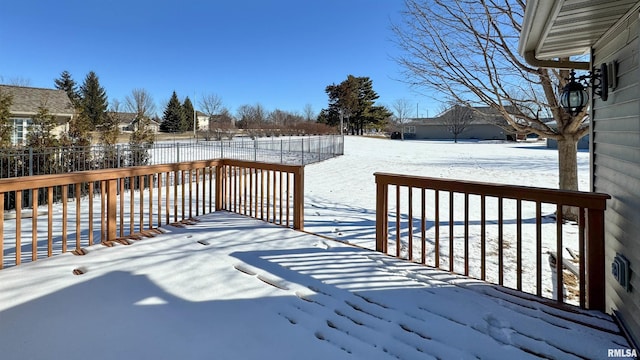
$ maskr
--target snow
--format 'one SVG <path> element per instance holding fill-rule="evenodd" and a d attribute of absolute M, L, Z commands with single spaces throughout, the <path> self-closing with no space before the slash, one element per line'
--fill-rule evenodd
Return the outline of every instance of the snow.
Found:
<path fill-rule="evenodd" d="M 370 251 L 375 240 L 375 191 L 373 172 L 387 172 L 557 188 L 556 151 L 543 148 L 541 144 L 422 142 L 346 137 L 344 156 L 305 167 L 305 234 L 230 213 L 218 212 L 200 217 L 198 223 L 183 228 L 164 226 L 162 234 L 116 247 L 90 246 L 87 255 L 77 256 L 67 253 L 0 271 L 0 359 L 106 359 L 125 358 L 148 359 L 413 359 L 490 358 L 494 359 L 559 358 L 605 358 L 608 349 L 630 348 L 608 316 L 597 312 L 569 311 L 549 306 L 532 296 Z M 579 153 L 580 188 L 588 190 L 588 153 Z M 325 238 L 336 238 L 359 246 Z M 74 276 L 74 268 L 84 272 Z"/>

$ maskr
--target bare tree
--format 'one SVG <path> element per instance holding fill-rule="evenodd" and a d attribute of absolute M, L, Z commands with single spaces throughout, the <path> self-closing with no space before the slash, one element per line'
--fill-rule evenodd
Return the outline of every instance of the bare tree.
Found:
<path fill-rule="evenodd" d="M 148 165 L 150 156 L 149 151 L 154 141 L 154 132 L 151 126 L 151 117 L 155 115 L 155 104 L 150 94 L 144 89 L 133 89 L 131 95 L 126 97 L 125 101 L 127 110 L 136 113 L 134 128 L 129 137 L 129 147 L 130 151 L 128 155 L 128 163 L 135 166 L 140 165 Z"/>
<path fill-rule="evenodd" d="M 468 107 L 457 105 L 453 105 L 444 110 L 440 117 L 447 129 L 454 137 L 454 142 L 457 143 L 459 135 L 465 131 L 473 121 L 474 111 Z"/>
<path fill-rule="evenodd" d="M 155 115 L 156 107 L 153 99 L 149 92 L 144 89 L 138 88 L 132 90 L 131 94 L 125 97 L 125 106 L 128 111 L 136 114 L 136 119 L 146 118 L 150 118 Z"/>
<path fill-rule="evenodd" d="M 216 94 L 207 94 L 203 95 L 198 104 L 201 109 L 207 116 L 209 121 L 209 126 L 212 121 L 214 116 L 222 114 L 223 104 L 221 97 Z"/>
<path fill-rule="evenodd" d="M 402 24 L 392 26 L 397 43 L 404 53 L 395 60 L 403 67 L 407 82 L 419 88 L 434 91 L 454 102 L 469 107 L 479 105 L 488 106 L 499 112 L 507 122 L 519 132 L 530 132 L 558 141 L 559 167 L 559 187 L 563 189 L 578 190 L 577 167 L 577 141 L 588 133 L 589 124 L 585 121 L 586 109 L 576 115 L 569 114 L 559 103 L 559 93 L 568 81 L 569 71 L 530 67 L 518 54 L 517 47 L 525 4 L 524 0 L 405 0 Z M 542 117 L 547 112 L 556 122 L 558 126 L 549 126 Z"/>
<path fill-rule="evenodd" d="M 31 81 L 30 79 L 19 76 L 14 77 L 5 79 L 4 77 L 0 76 L 0 83 L 5 83 L 8 85 L 24 87 L 30 87 L 31 85 Z"/>
<path fill-rule="evenodd" d="M 311 119 L 315 117 L 315 113 L 311 104 L 307 103 L 304 107 L 303 110 L 304 116 L 306 121 L 311 121 L 313 120 Z"/>
<path fill-rule="evenodd" d="M 404 140 L 404 126 L 409 120 L 409 116 L 411 109 L 411 105 L 408 100 L 404 99 L 396 99 L 392 104 L 392 110 L 394 113 L 395 119 L 401 130 L 401 139 Z"/>
<path fill-rule="evenodd" d="M 275 109 L 268 114 L 267 119 L 270 122 L 275 125 L 282 126 L 284 125 L 288 115 L 289 115 L 287 112 L 279 109 Z"/>
<path fill-rule="evenodd" d="M 254 105 L 242 105 L 238 108 L 237 112 L 237 116 L 239 124 L 239 127 L 249 129 L 253 128 L 257 129 L 261 128 L 267 117 L 264 107 L 258 103 Z"/>

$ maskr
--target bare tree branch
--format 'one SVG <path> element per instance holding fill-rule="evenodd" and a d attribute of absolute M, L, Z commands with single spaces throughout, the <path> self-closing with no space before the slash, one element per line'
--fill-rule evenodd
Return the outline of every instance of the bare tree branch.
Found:
<path fill-rule="evenodd" d="M 406 0 L 401 23 L 392 25 L 396 43 L 403 53 L 394 60 L 402 67 L 405 81 L 416 89 L 429 93 L 437 100 L 469 107 L 488 106 L 497 111 L 512 128 L 519 132 L 534 133 L 540 136 L 557 140 L 559 145 L 559 154 L 568 154 L 559 157 L 560 188 L 577 190 L 577 173 L 575 149 L 578 140 L 588 132 L 586 110 L 573 116 L 560 106 L 558 98 L 569 74 L 567 70 L 553 70 L 533 67 L 525 63 L 517 51 L 525 5 L 524 0 Z"/>

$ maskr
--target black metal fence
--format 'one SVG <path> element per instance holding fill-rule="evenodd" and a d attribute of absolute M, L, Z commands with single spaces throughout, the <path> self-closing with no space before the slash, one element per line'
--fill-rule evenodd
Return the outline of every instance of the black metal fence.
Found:
<path fill-rule="evenodd" d="M 213 141 L 169 142 L 161 142 L 146 146 L 133 147 L 128 144 L 110 146 L 68 147 L 48 148 L 36 151 L 31 148 L 14 148 L 0 149 L 0 178 L 64 173 L 99 169 L 116 168 L 141 165 L 149 165 L 220 158 L 244 160 L 296 165 L 305 165 L 321 161 L 344 154 L 344 137 L 340 135 L 325 135 L 327 136 L 285 137 L 274 137 L 253 140 L 249 138 L 237 137 L 232 140 Z"/>

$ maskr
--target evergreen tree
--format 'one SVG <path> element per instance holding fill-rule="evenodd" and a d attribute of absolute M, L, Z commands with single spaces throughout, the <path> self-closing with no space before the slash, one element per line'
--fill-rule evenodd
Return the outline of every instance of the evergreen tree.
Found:
<path fill-rule="evenodd" d="M 86 116 L 78 111 L 77 110 L 73 117 L 69 122 L 69 127 L 67 132 L 63 133 L 60 139 L 60 144 L 65 147 L 88 146 L 91 144 L 91 138 L 90 127 Z"/>
<path fill-rule="evenodd" d="M 32 148 L 34 154 L 30 159 L 32 162 L 28 165 L 34 175 L 45 174 L 50 174 L 60 172 L 56 165 L 55 154 L 50 151 L 44 151 L 47 148 L 57 147 L 59 144 L 53 132 L 57 124 L 54 117 L 45 104 L 39 106 L 36 114 L 32 116 L 32 124 L 29 126 L 26 138 L 26 146 Z"/>
<path fill-rule="evenodd" d="M 327 111 L 322 110 L 320 119 L 327 124 L 335 124 L 340 122 L 339 117 L 343 115 L 344 125 L 349 128 L 352 134 L 362 134 L 367 125 L 374 125 L 384 122 L 391 114 L 386 108 L 380 107 L 374 107 L 375 101 L 380 96 L 373 90 L 372 81 L 369 77 L 356 77 L 352 75 L 348 75 L 347 79 L 337 85 L 333 84 L 326 87 L 325 91 L 329 97 L 329 107 Z"/>
<path fill-rule="evenodd" d="M 76 107 L 79 105 L 80 95 L 78 91 L 77 84 L 72 78 L 69 72 L 65 70 L 61 73 L 60 78 L 54 80 L 55 86 L 56 89 L 63 90 L 66 92 L 74 107 Z"/>
<path fill-rule="evenodd" d="M 194 129 L 194 111 L 195 111 L 192 103 L 188 96 L 186 97 L 182 105 L 185 116 L 185 122 L 181 128 L 185 130 L 182 131 L 193 131 Z"/>
<path fill-rule="evenodd" d="M 131 158 L 130 161 L 130 165 L 148 165 L 149 161 L 149 150 L 154 142 L 154 134 L 151 128 L 151 121 L 148 117 L 144 116 L 139 118 L 135 130 L 131 133 L 129 142 L 131 151 L 130 154 Z"/>
<path fill-rule="evenodd" d="M 91 135 L 88 126 L 88 120 L 77 110 L 73 117 L 69 122 L 69 126 L 68 131 L 60 135 L 59 144 L 61 147 L 61 159 L 64 159 L 64 163 L 61 164 L 63 172 L 69 172 L 90 169 L 92 164 L 92 158 L 89 146 L 91 145 Z"/>
<path fill-rule="evenodd" d="M 184 110 L 179 100 L 175 91 L 174 91 L 171 98 L 168 103 L 165 109 L 163 114 L 163 118 L 162 122 L 160 126 L 160 130 L 164 132 L 180 132 L 186 130 L 181 127 L 186 123 Z"/>
<path fill-rule="evenodd" d="M 80 103 L 81 112 L 88 120 L 92 130 L 99 129 L 103 123 L 108 105 L 106 92 L 99 82 L 98 76 L 92 71 L 87 74 L 87 75 L 80 89 L 81 98 Z"/>
<path fill-rule="evenodd" d="M 53 132 L 57 125 L 54 116 L 50 114 L 50 112 L 46 105 L 42 105 L 38 107 L 38 111 L 32 118 L 32 124 L 28 130 L 26 144 L 29 147 L 40 149 L 58 146 L 58 142 Z"/>
<path fill-rule="evenodd" d="M 120 111 L 120 105 L 119 101 L 114 99 L 109 110 L 106 114 L 100 134 L 100 143 L 104 146 L 114 146 L 117 144 L 120 133 L 119 123 L 120 121 L 119 115 Z"/>
<path fill-rule="evenodd" d="M 10 110 L 12 103 L 13 99 L 11 94 L 0 91 L 0 148 L 5 148 L 11 146 L 11 136 L 13 132 L 13 125 L 10 119 Z"/>

